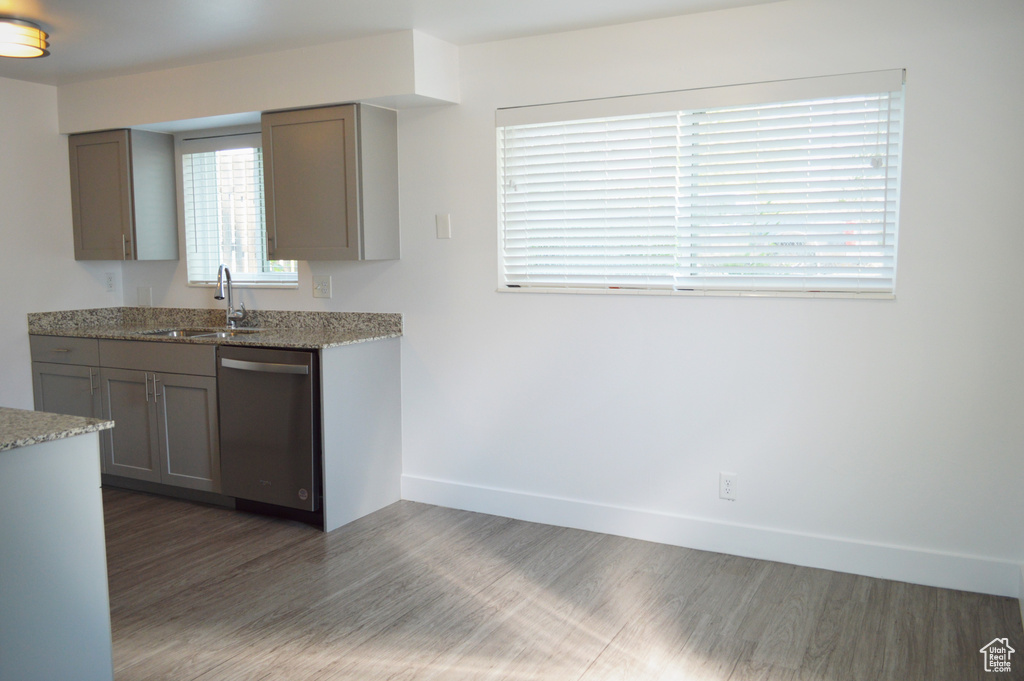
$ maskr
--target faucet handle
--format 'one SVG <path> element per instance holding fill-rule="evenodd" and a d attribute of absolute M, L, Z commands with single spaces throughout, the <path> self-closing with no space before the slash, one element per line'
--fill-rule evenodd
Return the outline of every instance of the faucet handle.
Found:
<path fill-rule="evenodd" d="M 228 325 L 234 328 L 237 322 L 245 321 L 248 317 L 248 311 L 245 307 L 244 303 L 240 303 L 238 309 L 229 309 L 227 315 Z"/>

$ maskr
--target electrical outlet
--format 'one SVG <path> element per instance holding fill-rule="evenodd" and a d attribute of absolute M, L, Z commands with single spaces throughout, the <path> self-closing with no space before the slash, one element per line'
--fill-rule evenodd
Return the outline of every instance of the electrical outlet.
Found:
<path fill-rule="evenodd" d="M 720 485 L 719 494 L 721 499 L 735 501 L 736 497 L 737 476 L 736 474 L 721 472 L 720 475 Z"/>
<path fill-rule="evenodd" d="M 313 298 L 332 298 L 332 290 L 331 275 L 313 275 Z"/>
<path fill-rule="evenodd" d="M 115 274 L 112 272 L 104 272 L 104 283 L 105 291 L 110 293 L 114 292 L 115 288 Z"/>

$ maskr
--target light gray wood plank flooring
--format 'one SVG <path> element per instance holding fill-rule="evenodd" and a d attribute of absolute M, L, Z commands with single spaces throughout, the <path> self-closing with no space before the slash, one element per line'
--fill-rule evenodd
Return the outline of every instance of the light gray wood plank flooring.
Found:
<path fill-rule="evenodd" d="M 402 501 L 329 534 L 293 522 L 108 488 L 104 493 L 116 681 L 219 681 L 277 679 L 292 681 L 407 679 L 623 680 L 672 679 L 719 681 L 881 681 L 986 679 L 979 649 L 995 637 L 1009 637 L 1023 659 L 1006 678 L 1024 678 L 1024 636 L 1016 600 L 926 587 L 680 548 Z"/>

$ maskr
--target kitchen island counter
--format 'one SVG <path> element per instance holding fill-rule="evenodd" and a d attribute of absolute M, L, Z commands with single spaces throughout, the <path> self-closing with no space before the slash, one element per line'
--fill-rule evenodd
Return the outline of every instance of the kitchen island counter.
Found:
<path fill-rule="evenodd" d="M 114 427 L 114 421 L 0 407 L 0 452 L 66 438 L 107 429 Z"/>
<path fill-rule="evenodd" d="M 111 634 L 103 513 L 100 485 L 99 431 L 113 427 L 113 421 L 0 407 L 0 652 L 0 679 L 27 681 L 74 679 L 78 681 L 110 681 L 113 677 Z"/>

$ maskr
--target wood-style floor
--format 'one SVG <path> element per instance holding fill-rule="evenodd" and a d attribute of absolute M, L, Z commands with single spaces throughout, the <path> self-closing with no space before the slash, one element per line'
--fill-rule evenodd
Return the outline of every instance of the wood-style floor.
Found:
<path fill-rule="evenodd" d="M 987 679 L 979 649 L 994 638 L 1008 637 L 1022 659 L 1007 678 L 1023 678 L 1024 638 L 1016 600 L 919 586 L 679 548 L 403 501 L 329 534 L 289 521 L 116 490 L 104 490 L 116 681 L 399 679 L 494 679 L 572 681 L 669 679 L 723 681 L 915 681 Z"/>

